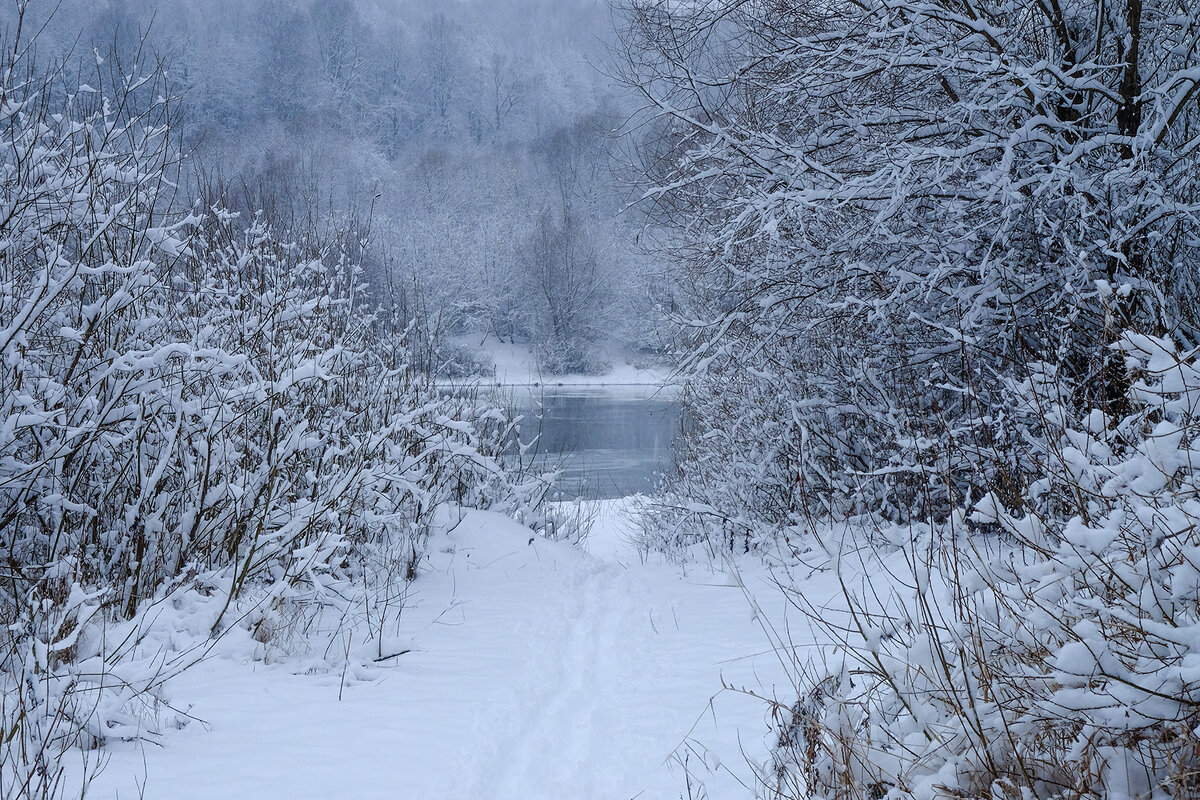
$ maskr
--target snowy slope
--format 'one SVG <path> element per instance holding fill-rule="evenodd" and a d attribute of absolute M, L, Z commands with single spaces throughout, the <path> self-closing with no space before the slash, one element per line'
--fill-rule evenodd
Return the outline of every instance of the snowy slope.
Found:
<path fill-rule="evenodd" d="M 723 682 L 786 700 L 792 690 L 736 578 L 713 570 L 642 563 L 622 540 L 620 502 L 608 505 L 589 541 L 594 554 L 542 539 L 503 517 L 474 511 L 433 543 L 423 578 L 394 635 L 395 646 L 412 650 L 370 670 L 355 666 L 342 674 L 295 675 L 296 667 L 214 657 L 173 683 L 175 702 L 193 704 L 190 713 L 203 720 L 167 737 L 165 747 L 118 747 L 87 796 L 100 798 L 156 798 L 452 798 L 464 800 L 677 798 L 687 790 L 675 754 L 687 754 L 692 767 L 717 771 L 706 779 L 711 797 L 748 797 L 745 755 L 767 758 L 769 708 L 761 700 L 721 688 Z M 744 581 L 771 617 L 783 602 L 760 571 Z"/>

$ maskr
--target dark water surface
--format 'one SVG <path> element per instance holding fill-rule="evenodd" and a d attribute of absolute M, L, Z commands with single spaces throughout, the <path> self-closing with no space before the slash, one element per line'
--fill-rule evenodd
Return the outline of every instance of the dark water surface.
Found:
<path fill-rule="evenodd" d="M 557 469 L 562 473 L 557 486 L 563 497 L 612 498 L 653 490 L 659 475 L 670 468 L 672 457 L 671 446 L 679 430 L 680 407 L 673 394 L 655 387 L 549 387 L 512 388 L 512 400 L 522 415 L 521 438 L 526 444 L 537 438 L 534 465 L 541 470 Z"/>

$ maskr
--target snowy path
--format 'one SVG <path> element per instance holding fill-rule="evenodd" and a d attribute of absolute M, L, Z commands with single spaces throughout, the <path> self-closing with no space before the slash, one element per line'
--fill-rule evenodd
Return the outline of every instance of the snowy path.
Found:
<path fill-rule="evenodd" d="M 753 617 L 742 591 L 727 576 L 704 569 L 685 574 L 675 566 L 616 563 L 629 556 L 611 536 L 595 544 L 605 559 L 540 539 L 530 543 L 528 531 L 492 514 L 471 514 L 435 547 L 413 607 L 406 611 L 395 640 L 414 649 L 371 679 L 341 687 L 340 675 L 295 675 L 295 667 L 213 658 L 176 681 L 175 701 L 190 701 L 209 729 L 194 725 L 168 738 L 165 748 L 117 750 L 88 797 L 133 799 L 144 782 L 146 798 L 379 798 L 475 800 L 609 800 L 677 798 L 686 791 L 683 775 L 672 755 L 678 752 L 710 750 L 706 762 L 718 772 L 705 778 L 711 797 L 748 797 L 744 754 L 767 757 L 769 708 L 757 699 L 721 689 L 722 681 L 787 698 L 787 678 Z M 765 605 L 777 598 L 763 582 L 755 592 Z"/>

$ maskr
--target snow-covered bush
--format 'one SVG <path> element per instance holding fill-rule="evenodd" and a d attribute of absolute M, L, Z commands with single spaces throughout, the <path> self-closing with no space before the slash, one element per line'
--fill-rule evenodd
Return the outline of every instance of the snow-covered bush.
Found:
<path fill-rule="evenodd" d="M 646 205 L 679 281 L 678 345 L 695 385 L 686 492 L 726 495 L 729 516 L 758 514 L 762 495 L 790 514 L 857 514 L 863 507 L 899 519 L 945 516 L 983 479 L 1023 471 L 1022 432 L 1005 427 L 1004 384 L 1034 359 L 1057 362 L 1090 406 L 1122 397 L 1126 377 L 1104 349 L 1123 327 L 1173 332 L 1191 341 L 1197 333 L 1197 118 L 1197 9 L 1164 0 L 1077 0 L 1013 5 L 1006 0 L 813 2 L 631 0 L 623 4 L 625 80 L 646 99 L 640 163 Z M 737 483 L 767 456 L 778 460 L 760 489 L 742 498 Z M 1094 287 L 1099 281 L 1138 289 L 1107 304 Z M 766 413 L 752 404 L 774 392 L 785 395 Z M 805 492 L 795 493 L 794 463 L 802 463 Z M 1022 491 L 1023 475 L 1012 474 L 1010 497 Z M 741 430 L 737 440 L 722 435 L 732 424 Z"/>
<path fill-rule="evenodd" d="M 1013 505 L 991 492 L 941 526 L 917 528 L 891 554 L 880 552 L 874 578 L 862 586 L 845 583 L 850 615 L 813 614 L 837 644 L 823 670 L 812 672 L 811 692 L 797 704 L 782 736 L 778 767 L 784 785 L 806 788 L 814 797 L 1131 798 L 1193 798 L 1200 795 L 1200 361 L 1163 338 L 1126 334 L 1114 348 L 1133 378 L 1128 394 L 1129 413 L 1116 417 L 1097 410 L 1077 416 L 1055 368 L 1038 364 L 1013 392 L 1014 406 L 1039 430 L 1036 471 L 1044 475 Z"/>
<path fill-rule="evenodd" d="M 595 343 L 581 337 L 572 337 L 561 340 L 552 338 L 536 342 L 533 349 L 539 370 L 550 375 L 578 374 L 593 375 L 603 375 L 612 368 L 612 363 Z"/>
<path fill-rule="evenodd" d="M 5 42 L 0 96 L 0 559 L 0 796 L 53 796 L 60 788 L 60 757 L 67 748 L 95 749 L 109 739 L 147 737 L 161 725 L 161 682 L 192 662 L 187 648 L 250 618 L 240 600 L 252 595 L 257 608 L 321 597 L 330 583 L 367 580 L 377 565 L 406 561 L 398 580 L 409 580 L 434 512 L 445 503 L 518 508 L 526 501 L 496 461 L 510 433 L 508 418 L 463 397 L 445 397 L 407 367 L 405 324 L 369 308 L 359 263 L 362 241 L 276 231 L 269 218 L 180 205 L 170 130 L 171 95 L 160 72 L 130 65 L 108 67 L 98 55 L 88 84 L 71 84 L 66 72 L 35 69 L 29 49 Z M 211 597 L 191 640 L 149 636 L 156 618 L 188 592 Z"/>
<path fill-rule="evenodd" d="M 779 762 L 780 794 L 859 797 L 1176 797 L 1197 795 L 1197 608 L 1194 474 L 1196 362 L 1186 351 L 1200 340 L 1198 305 L 1200 6 L 1163 0 L 1072 0 L 1057 2 L 883 0 L 798 2 L 631 0 L 623 4 L 625 79 L 647 99 L 639 156 L 645 202 L 681 287 L 676 337 L 692 384 L 684 398 L 691 422 L 665 516 L 672 526 L 698 518 L 725 548 L 784 543 L 813 518 L 851 519 L 878 548 L 860 586 L 843 573 L 851 610 L 809 609 L 835 643 L 784 730 Z M 1127 329 L 1161 337 L 1120 336 Z"/>

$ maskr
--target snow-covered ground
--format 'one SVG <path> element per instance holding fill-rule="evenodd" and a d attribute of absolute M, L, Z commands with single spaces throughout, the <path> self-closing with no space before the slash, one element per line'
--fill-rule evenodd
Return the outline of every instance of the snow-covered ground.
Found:
<path fill-rule="evenodd" d="M 200 721 L 168 735 L 162 745 L 117 745 L 88 798 L 288 798 L 391 798 L 471 800 L 608 800 L 677 798 L 687 793 L 680 757 L 706 776 L 708 797 L 751 797 L 748 758 L 761 762 L 769 756 L 770 710 L 765 702 L 726 685 L 787 701 L 794 696 L 787 673 L 761 626 L 767 622 L 782 627 L 783 599 L 762 567 L 682 567 L 644 558 L 626 539 L 630 530 L 629 500 L 603 501 L 584 549 L 533 537 L 529 530 L 493 513 L 473 512 L 436 540 L 390 644 L 408 652 L 377 665 L 298 675 L 297 660 L 271 664 L 227 655 L 212 657 L 173 681 L 172 697 Z M 754 595 L 760 610 L 756 615 L 746 593 Z"/>
<path fill-rule="evenodd" d="M 527 344 L 502 342 L 490 335 L 481 341 L 478 336 L 462 336 L 454 339 L 453 343 L 476 352 L 481 362 L 494 364 L 495 370 L 494 381 L 507 386 L 540 385 L 548 383 L 566 386 L 618 387 L 623 386 L 660 386 L 670 379 L 670 369 L 662 365 L 652 365 L 620 346 L 612 344 L 606 349 L 606 357 L 613 367 L 603 375 L 571 374 L 545 374 L 537 367 L 537 360 Z"/>

